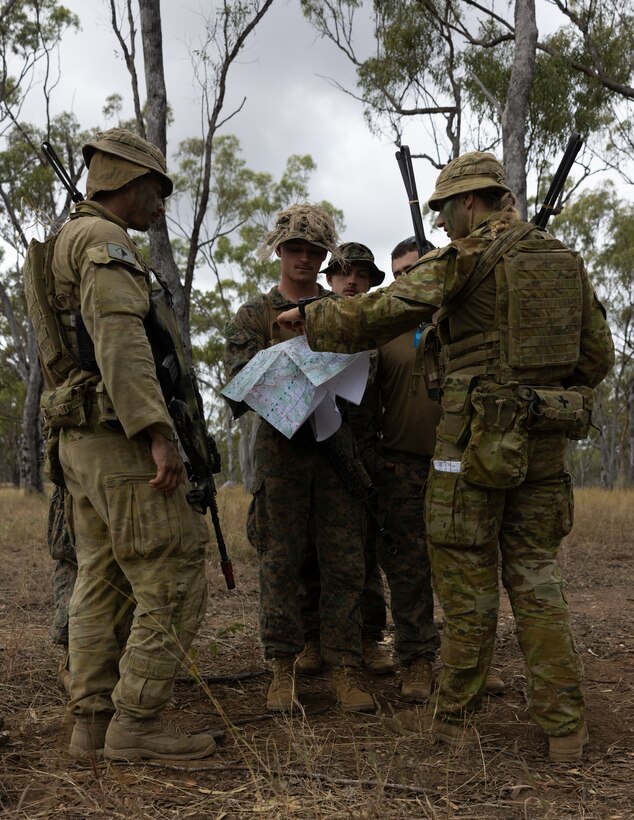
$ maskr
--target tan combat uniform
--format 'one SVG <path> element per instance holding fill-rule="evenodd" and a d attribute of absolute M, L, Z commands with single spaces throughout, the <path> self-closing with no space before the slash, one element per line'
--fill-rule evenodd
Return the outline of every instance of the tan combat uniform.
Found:
<path fill-rule="evenodd" d="M 437 309 L 455 299 L 456 310 L 439 326 L 444 352 L 443 411 L 426 499 L 427 530 L 434 584 L 446 615 L 441 648 L 443 667 L 436 707 L 440 720 L 459 722 L 480 703 L 494 646 L 498 606 L 498 544 L 501 555 L 503 578 L 516 618 L 518 639 L 526 661 L 530 713 L 547 735 L 571 735 L 583 725 L 584 702 L 580 687 L 582 667 L 570 631 L 569 616 L 556 559 L 559 542 L 572 526 L 571 480 L 564 468 L 565 432 L 526 431 L 522 424 L 506 429 L 502 411 L 508 399 L 518 414 L 525 412 L 514 385 L 597 386 L 612 367 L 614 355 L 609 327 L 578 256 L 536 227 L 525 237 L 528 250 L 552 249 L 551 266 L 527 273 L 509 273 L 505 256 L 466 300 L 459 300 L 482 254 L 492 241 L 491 226 L 500 216 L 492 213 L 467 236 L 431 253 L 386 290 L 342 300 L 324 299 L 306 307 L 306 334 L 313 349 L 351 352 L 376 347 L 430 319 Z M 466 481 L 466 453 L 471 441 L 471 463 L 490 457 L 497 467 L 512 469 L 520 456 L 519 484 L 511 488 L 487 488 Z M 484 419 L 494 431 L 478 451 L 476 439 L 476 403 L 485 403 Z"/>
<path fill-rule="evenodd" d="M 208 533 L 204 519 L 187 504 L 183 484 L 168 498 L 147 484 L 157 474 L 146 429 L 153 424 L 164 436 L 172 437 L 172 425 L 158 382 L 144 321 L 149 309 L 150 275 L 123 222 L 94 201 L 77 205 L 78 216 L 64 226 L 56 242 L 53 263 L 58 306 L 72 346 L 74 336 L 70 311 L 79 310 L 93 342 L 98 374 L 75 367 L 61 386 L 52 373 L 45 373 L 44 411 L 61 426 L 59 457 L 72 502 L 70 517 L 78 560 L 78 577 L 70 604 L 70 669 L 72 676 L 71 705 L 77 716 L 105 715 L 115 710 L 141 719 L 159 714 L 171 697 L 174 677 L 204 615 L 206 602 L 205 551 Z M 131 587 L 135 605 L 134 622 L 122 659 L 114 632 L 127 606 L 121 596 Z M 81 408 L 70 408 L 71 402 L 59 402 L 59 395 L 69 396 L 69 386 L 81 397 Z"/>

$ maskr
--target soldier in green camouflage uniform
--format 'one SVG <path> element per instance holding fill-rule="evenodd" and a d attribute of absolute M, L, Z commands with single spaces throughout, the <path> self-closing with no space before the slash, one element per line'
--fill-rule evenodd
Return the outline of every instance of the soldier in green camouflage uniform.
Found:
<path fill-rule="evenodd" d="M 377 557 L 376 534 L 373 522 L 368 520 L 364 547 L 365 569 L 365 582 L 360 604 L 362 620 L 362 654 L 365 667 L 376 674 L 386 674 L 393 671 L 394 665 L 390 656 L 381 643 L 386 625 L 386 607 L 383 580 Z M 338 248 L 346 261 L 344 265 L 332 259 L 322 271 L 332 292 L 345 296 L 355 296 L 383 283 L 385 275 L 376 265 L 371 250 L 361 243 L 345 242 Z M 359 457 L 371 479 L 375 478 L 374 472 L 379 459 L 378 442 L 380 427 L 380 406 L 375 384 L 376 366 L 376 355 L 372 354 L 368 383 L 360 405 L 345 403 L 344 411 L 353 433 Z M 300 597 L 305 628 L 306 645 L 297 660 L 297 670 L 312 675 L 321 668 L 321 656 L 319 640 L 319 612 L 320 586 L 318 557 L 312 544 L 302 563 L 300 574 Z"/>
<path fill-rule="evenodd" d="M 610 329 L 579 256 L 536 226 L 520 222 L 500 164 L 491 154 L 471 153 L 452 161 L 441 173 L 429 205 L 440 212 L 438 222 L 454 241 L 426 256 L 388 289 L 347 300 L 323 299 L 304 308 L 307 338 L 314 349 L 350 352 L 377 346 L 437 314 L 444 372 L 441 420 L 425 504 L 434 584 L 446 617 L 441 650 L 443 665 L 434 715 L 423 716 L 437 737 L 450 740 L 460 734 L 460 725 L 480 704 L 493 650 L 498 608 L 498 554 L 502 562 L 502 578 L 515 615 L 519 643 L 526 662 L 530 714 L 548 736 L 550 759 L 562 762 L 580 760 L 587 739 L 581 683 L 582 667 L 571 634 L 568 609 L 556 560 L 559 543 L 572 525 L 571 479 L 564 467 L 566 436 L 581 437 L 586 433 L 592 390 L 608 374 L 615 359 Z M 305 325 L 297 311 L 289 311 L 279 322 L 300 329 Z"/>
<path fill-rule="evenodd" d="M 149 757 L 201 758 L 216 748 L 211 735 L 179 735 L 158 719 L 172 696 L 174 678 L 204 615 L 206 599 L 205 554 L 208 532 L 204 519 L 187 504 L 182 461 L 174 441 L 172 423 L 157 378 L 151 345 L 143 323 L 150 308 L 151 275 L 138 249 L 129 236 L 128 229 L 146 231 L 164 212 L 162 199 L 171 193 L 172 183 L 166 173 L 164 156 L 154 146 L 124 129 L 111 129 L 83 147 L 88 172 L 87 200 L 79 204 L 56 238 L 52 261 L 55 295 L 52 305 L 37 301 L 45 316 L 52 309 L 69 357 L 63 376 L 57 362 L 50 362 L 44 336 L 37 338 L 45 382 L 42 405 L 49 432 L 59 436 L 57 470 L 51 462 L 51 473 L 62 477 L 68 491 L 79 573 L 69 607 L 69 639 L 72 710 L 76 718 L 69 752 L 76 757 L 104 752 L 111 759 L 132 760 Z M 131 589 L 135 605 L 133 626 L 121 659 L 116 630 L 129 608 L 125 590 Z"/>
<path fill-rule="evenodd" d="M 301 561 L 311 543 L 317 550 L 321 580 L 320 623 L 321 654 L 330 667 L 330 681 L 344 710 L 363 711 L 374 709 L 373 698 L 356 684 L 354 671 L 361 663 L 361 620 L 359 604 L 364 582 L 364 515 L 361 503 L 350 495 L 323 451 L 317 446 L 309 422 L 305 423 L 290 440 L 261 419 L 255 446 L 255 471 L 248 525 L 249 540 L 258 550 L 260 569 L 260 632 L 266 658 L 273 660 L 273 679 L 266 698 L 269 710 L 288 711 L 296 704 L 294 662 L 305 643 L 298 588 Z M 262 255 L 275 251 L 280 259 L 280 284 L 241 307 L 226 328 L 226 370 L 228 381 L 258 352 L 296 335 L 280 330 L 276 316 L 297 303 L 299 298 L 325 293 L 315 280 L 328 249 L 339 259 L 335 226 L 329 214 L 317 205 L 296 205 L 280 213 L 263 246 Z M 352 454 L 354 443 L 349 426 L 344 422 L 337 434 Z"/>

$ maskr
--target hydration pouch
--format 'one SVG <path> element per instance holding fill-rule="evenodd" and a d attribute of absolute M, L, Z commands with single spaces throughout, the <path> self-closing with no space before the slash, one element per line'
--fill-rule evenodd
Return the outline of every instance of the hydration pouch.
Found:
<path fill-rule="evenodd" d="M 473 413 L 471 421 L 471 435 L 462 457 L 462 470 L 465 481 L 473 486 L 488 489 L 510 489 L 518 486 L 524 481 L 528 466 L 528 438 L 527 421 L 529 412 L 527 403 L 518 397 L 516 386 L 485 383 L 475 387 L 470 397 Z"/>
<path fill-rule="evenodd" d="M 92 400 L 94 388 L 85 383 L 77 385 L 56 388 L 42 393 L 41 407 L 45 425 L 51 431 L 57 431 L 63 428 L 74 427 L 82 427 L 88 424 L 92 407 Z"/>
<path fill-rule="evenodd" d="M 464 443 L 468 437 L 472 419 L 471 393 L 473 384 L 477 381 L 477 377 L 463 374 L 450 374 L 445 377 L 443 384 L 442 404 L 443 414 L 437 430 L 437 436 L 444 441 L 457 445 Z"/>
<path fill-rule="evenodd" d="M 594 394 L 592 388 L 585 386 L 573 387 L 568 389 L 552 387 L 544 387 L 523 385 L 518 388 L 519 397 L 527 402 L 529 410 L 528 421 L 528 429 L 536 433 L 564 433 L 569 439 L 581 440 L 586 438 L 590 428 Z"/>

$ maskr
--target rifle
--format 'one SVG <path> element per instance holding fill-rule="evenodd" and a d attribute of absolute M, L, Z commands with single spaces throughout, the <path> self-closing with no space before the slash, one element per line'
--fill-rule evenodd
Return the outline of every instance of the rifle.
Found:
<path fill-rule="evenodd" d="M 161 288 L 153 290 L 150 302 L 150 310 L 145 320 L 146 329 L 152 344 L 158 379 L 179 440 L 186 457 L 186 466 L 189 480 L 195 487 L 186 494 L 187 502 L 198 512 L 205 515 L 209 508 L 220 555 L 220 565 L 228 589 L 235 589 L 232 564 L 229 558 L 221 527 L 216 497 L 217 491 L 213 475 L 221 470 L 221 458 L 214 438 L 206 429 L 202 399 L 193 368 L 186 368 L 184 351 L 173 307 L 172 294 L 163 278 L 153 271 Z"/>
<path fill-rule="evenodd" d="M 372 485 L 372 481 L 361 461 L 356 457 L 352 457 L 346 448 L 341 444 L 339 434 L 335 434 L 317 444 L 324 452 L 350 494 L 364 505 L 368 516 L 374 524 L 378 533 L 383 539 L 392 555 L 397 554 L 397 548 L 390 533 L 382 524 L 371 501 L 378 495 L 378 489 Z"/>
<path fill-rule="evenodd" d="M 395 154 L 403 180 L 408 198 L 414 229 L 419 256 L 423 256 L 436 247 L 427 240 L 424 229 L 413 169 L 410 150 L 407 145 L 402 145 L 399 150 Z"/>
<path fill-rule="evenodd" d="M 547 193 L 539 210 L 530 221 L 540 228 L 545 229 L 551 216 L 559 214 L 562 209 L 563 188 L 567 178 L 584 141 L 580 134 L 574 133 L 569 139 L 561 161 L 554 175 Z"/>
<path fill-rule="evenodd" d="M 186 367 L 184 350 L 173 306 L 172 294 L 164 280 L 156 271 L 152 271 L 161 287 L 152 290 L 149 312 L 144 323 L 152 348 L 159 382 L 180 443 L 185 456 L 188 476 L 194 487 L 186 496 L 187 502 L 198 512 L 204 515 L 210 510 L 221 560 L 221 567 L 228 589 L 235 589 L 232 564 L 229 558 L 220 523 L 216 498 L 217 492 L 213 475 L 221 470 L 221 459 L 213 436 L 207 432 L 202 399 L 193 369 Z M 44 141 L 42 148 L 46 158 L 75 203 L 83 202 L 83 196 L 74 184 L 50 143 Z M 92 343 L 86 332 L 86 342 Z M 91 355 L 94 361 L 94 345 Z"/>

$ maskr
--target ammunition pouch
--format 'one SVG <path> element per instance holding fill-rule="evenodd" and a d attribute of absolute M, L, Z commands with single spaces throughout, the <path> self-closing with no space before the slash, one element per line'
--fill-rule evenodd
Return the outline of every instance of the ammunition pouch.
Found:
<path fill-rule="evenodd" d="M 437 437 L 451 444 L 460 445 L 466 441 L 469 435 L 473 410 L 471 402 L 471 394 L 473 386 L 478 379 L 470 375 L 460 374 L 449 374 L 444 378 L 442 400 L 443 414 L 437 430 Z"/>
<path fill-rule="evenodd" d="M 529 413 L 528 404 L 519 397 L 516 385 L 501 385 L 494 383 L 485 383 L 476 386 L 471 393 L 471 404 L 474 412 L 471 421 L 471 434 L 462 458 L 462 470 L 465 481 L 473 486 L 488 489 L 508 489 L 519 486 L 525 479 L 528 466 L 528 436 L 527 421 Z"/>
<path fill-rule="evenodd" d="M 440 395 L 441 371 L 441 348 L 435 324 L 425 323 L 417 332 L 416 354 L 410 386 L 410 395 L 417 395 L 419 389 L 421 374 L 424 378 L 427 395 L 432 401 L 439 401 Z"/>
<path fill-rule="evenodd" d="M 593 389 L 584 385 L 567 389 L 562 388 L 521 385 L 518 389 L 518 396 L 527 403 L 529 411 L 527 421 L 528 430 L 537 433 L 564 433 L 569 439 L 581 440 L 587 437 L 591 424 L 591 416 L 593 405 Z"/>
<path fill-rule="evenodd" d="M 85 426 L 89 423 L 95 391 L 93 386 L 84 383 L 79 385 L 60 387 L 44 392 L 42 396 L 41 406 L 44 423 L 48 430 L 54 432 L 64 428 Z"/>

